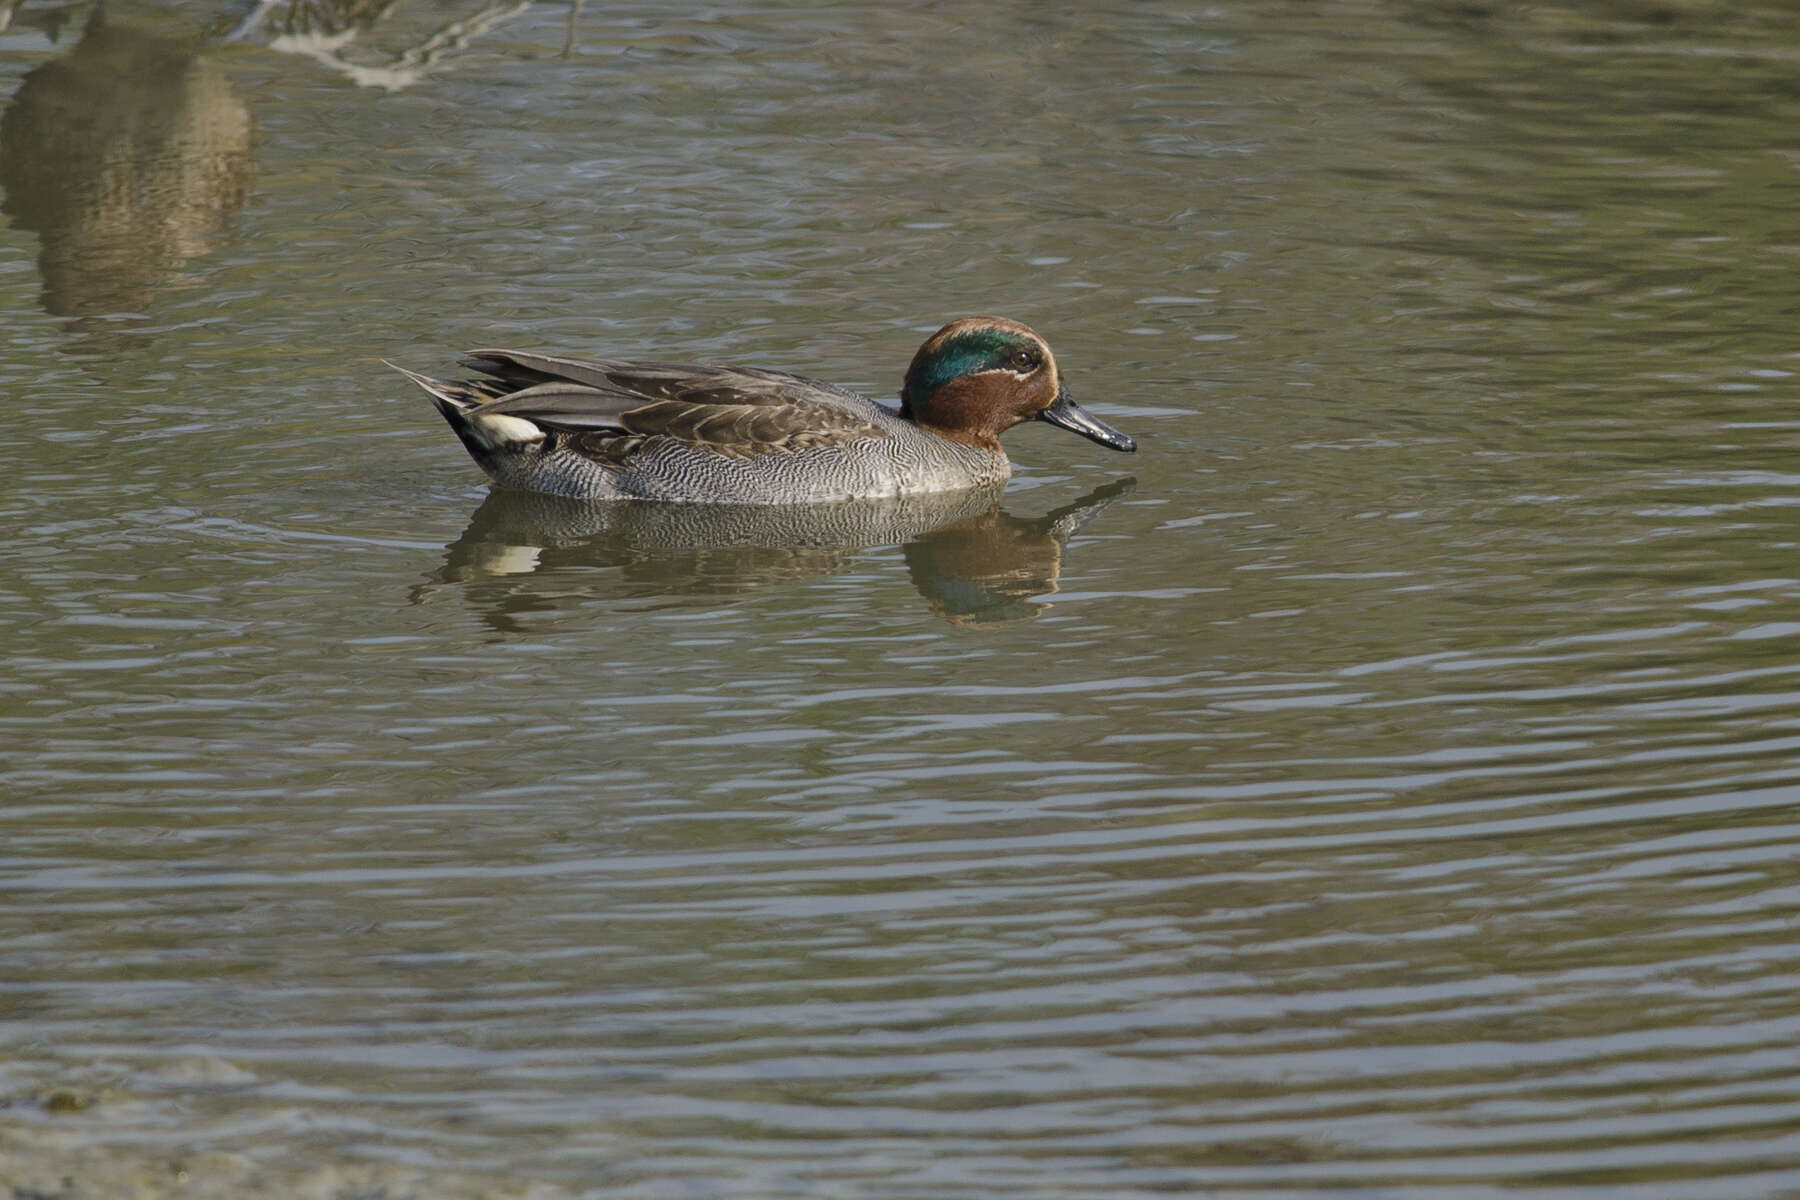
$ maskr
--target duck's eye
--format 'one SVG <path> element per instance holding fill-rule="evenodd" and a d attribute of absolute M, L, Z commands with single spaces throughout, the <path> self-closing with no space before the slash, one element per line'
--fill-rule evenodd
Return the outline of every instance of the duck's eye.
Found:
<path fill-rule="evenodd" d="M 1011 356 L 1011 362 L 1013 366 L 1022 371 L 1028 372 L 1035 369 L 1039 363 L 1038 355 L 1028 351 L 1018 351 Z"/>

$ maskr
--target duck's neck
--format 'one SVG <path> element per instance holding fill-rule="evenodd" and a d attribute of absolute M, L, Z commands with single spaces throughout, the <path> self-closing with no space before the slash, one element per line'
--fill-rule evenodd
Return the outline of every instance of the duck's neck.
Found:
<path fill-rule="evenodd" d="M 970 376 L 950 381 L 931 392 L 923 404 L 915 404 L 907 394 L 902 396 L 901 415 L 933 433 L 948 440 L 994 453 L 1004 453 L 998 437 L 1014 422 L 996 408 L 982 386 Z"/>

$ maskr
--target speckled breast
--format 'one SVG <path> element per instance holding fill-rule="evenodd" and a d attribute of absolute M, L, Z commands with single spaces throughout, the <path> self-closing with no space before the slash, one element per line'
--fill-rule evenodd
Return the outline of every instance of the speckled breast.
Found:
<path fill-rule="evenodd" d="M 904 426 L 881 438 L 869 438 L 837 446 L 732 457 L 667 439 L 651 438 L 624 464 L 616 467 L 600 464 L 559 441 L 542 452 L 508 461 L 494 476 L 506 486 L 578 498 L 629 498 L 716 503 L 783 504 L 897 496 L 958 490 L 1006 480 L 1011 466 L 1004 455 L 962 445 Z"/>

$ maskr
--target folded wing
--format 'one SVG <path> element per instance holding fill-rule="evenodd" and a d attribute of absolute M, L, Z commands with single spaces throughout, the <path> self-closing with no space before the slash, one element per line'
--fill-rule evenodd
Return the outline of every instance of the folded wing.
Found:
<path fill-rule="evenodd" d="M 571 443 L 580 453 L 616 465 L 658 438 L 729 458 L 744 459 L 889 436 L 886 430 L 831 398 L 843 394 L 833 387 L 792 375 L 761 369 L 567 358 L 499 350 L 479 350 L 461 361 L 495 378 L 503 387 L 482 380 L 476 386 L 505 392 L 482 403 L 469 414 L 517 417 L 573 436 Z"/>

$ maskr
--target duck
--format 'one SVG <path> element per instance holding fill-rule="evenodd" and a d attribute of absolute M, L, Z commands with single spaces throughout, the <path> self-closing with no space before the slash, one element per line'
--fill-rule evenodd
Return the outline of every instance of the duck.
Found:
<path fill-rule="evenodd" d="M 625 499 L 722 504 L 786 504 L 898 497 L 1002 484 L 1012 471 L 999 435 L 1023 421 L 1042 420 L 1117 451 L 1134 452 L 1136 441 L 1075 404 L 1047 342 L 1023 323 L 999 317 L 971 316 L 952 320 L 927 338 L 910 362 L 896 406 L 879 403 L 846 388 L 803 376 L 755 367 L 714 366 L 569 357 L 501 349 L 473 350 L 459 360 L 481 377 L 457 381 L 434 378 L 388 363 L 425 391 L 476 463 L 501 487 L 587 500 Z"/>

